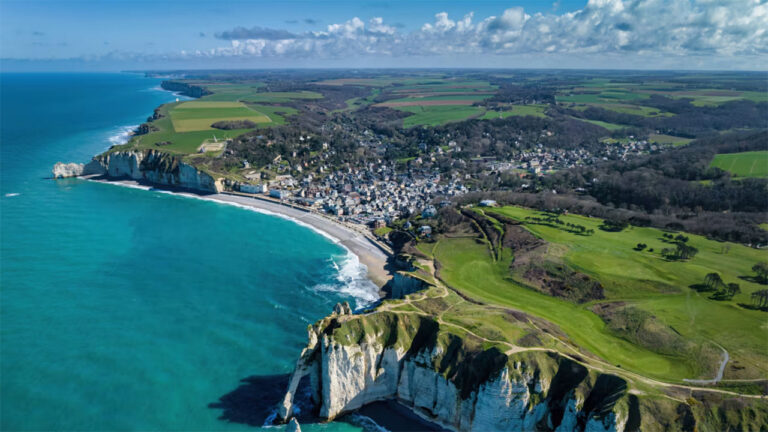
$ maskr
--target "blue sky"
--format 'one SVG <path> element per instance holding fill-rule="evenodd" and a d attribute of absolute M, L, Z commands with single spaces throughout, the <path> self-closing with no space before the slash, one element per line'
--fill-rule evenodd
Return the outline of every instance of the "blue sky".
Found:
<path fill-rule="evenodd" d="M 768 46 L 768 7 L 765 0 L 636 0 L 484 1 L 433 0 L 389 1 L 378 0 L 338 1 L 130 1 L 114 0 L 64 1 L 1 0 L 0 7 L 0 67 L 4 70 L 99 70 L 189 68 L 348 67 L 543 67 L 676 69 L 766 69 Z"/>

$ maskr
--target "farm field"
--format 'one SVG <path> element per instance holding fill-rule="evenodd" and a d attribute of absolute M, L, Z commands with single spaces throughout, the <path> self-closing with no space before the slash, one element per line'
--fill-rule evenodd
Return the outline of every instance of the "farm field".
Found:
<path fill-rule="evenodd" d="M 573 119 L 593 124 L 604 128 L 610 131 L 622 129 L 628 126 L 623 125 L 594 120 L 585 119 L 581 118 L 571 117 Z"/>
<path fill-rule="evenodd" d="M 755 151 L 749 152 L 723 154 L 716 155 L 710 165 L 732 173 L 735 177 L 764 177 L 768 176 L 768 151 Z"/>
<path fill-rule="evenodd" d="M 426 126 L 435 126 L 451 122 L 475 118 L 482 116 L 485 110 L 480 107 L 471 106 L 475 103 L 487 99 L 493 95 L 496 88 L 485 81 L 472 80 L 434 79 L 408 84 L 400 81 L 401 85 L 384 90 L 385 94 L 396 97 L 376 105 L 414 114 L 403 119 L 403 127 Z"/>
<path fill-rule="evenodd" d="M 584 82 L 581 86 L 562 90 L 556 97 L 558 103 L 590 104 L 619 112 L 644 116 L 673 115 L 669 113 L 660 113 L 655 115 L 651 114 L 658 110 L 652 107 L 642 107 L 642 100 L 649 98 L 652 93 L 676 99 L 687 98 L 692 100 L 692 104 L 696 106 L 715 106 L 734 100 L 745 99 L 757 102 L 768 102 L 768 94 L 755 91 L 743 91 L 716 89 L 691 89 L 683 84 L 664 82 L 634 83 L 622 83 L 596 79 Z M 632 102 L 627 104 L 621 102 Z"/>
<path fill-rule="evenodd" d="M 323 96 L 318 93 L 306 91 L 296 92 L 258 92 L 264 85 L 259 82 L 249 82 L 236 84 L 189 81 L 193 84 L 204 86 L 215 93 L 195 100 L 167 104 L 159 107 L 160 118 L 150 123 L 154 130 L 147 134 L 135 136 L 125 147 L 137 146 L 148 149 L 161 149 L 168 152 L 183 154 L 195 154 L 204 142 L 233 138 L 246 132 L 250 129 L 221 130 L 210 127 L 214 123 L 220 121 L 248 120 L 260 127 L 285 124 L 285 117 L 296 114 L 298 110 L 288 106 L 272 105 L 300 99 L 317 99 Z"/>
<path fill-rule="evenodd" d="M 373 78 L 344 78 L 324 80 L 315 83 L 319 85 L 338 86 L 351 85 L 356 86 L 379 87 L 385 87 L 390 86 L 396 83 L 403 85 L 410 85 L 426 83 L 427 84 L 433 82 L 442 80 L 444 75 L 440 74 L 434 74 L 431 76 L 427 76 L 419 78 L 394 77 L 388 76 L 384 76 Z"/>
<path fill-rule="evenodd" d="M 768 258 L 765 252 L 730 243 L 727 253 L 722 252 L 724 244 L 689 234 L 689 243 L 699 249 L 699 253 L 688 261 L 667 261 L 658 253 L 665 245 L 661 231 L 656 229 L 632 227 L 621 232 L 606 232 L 599 229 L 600 219 L 566 215 L 560 217 L 564 222 L 578 224 L 596 230 L 591 236 L 577 235 L 554 227 L 524 223 L 524 227 L 536 236 L 548 242 L 547 256 L 561 257 L 568 266 L 598 280 L 605 288 L 606 301 L 623 301 L 652 314 L 687 339 L 703 346 L 714 342 L 728 350 L 735 364 L 748 365 L 748 369 L 757 370 L 764 375 L 768 373 L 768 348 L 764 343 L 768 328 L 758 325 L 765 322 L 765 313 L 741 308 L 737 303 L 749 303 L 749 294 L 762 286 L 739 277 L 752 275 L 751 266 Z M 689 356 L 661 354 L 631 343 L 610 332 L 603 321 L 589 309 L 594 302 L 578 304 L 544 294 L 524 286 L 510 279 L 509 265 L 513 258 L 511 251 L 506 248 L 498 260 L 494 260 L 488 245 L 471 238 L 441 238 L 430 251 L 441 264 L 441 277 L 446 283 L 476 299 L 516 308 L 534 314 L 558 324 L 572 340 L 611 363 L 648 376 L 673 381 L 705 375 L 712 372 L 700 370 L 698 360 Z M 703 281 L 705 274 L 718 271 L 726 281 L 739 283 L 743 291 L 731 301 L 717 301 L 688 287 Z M 538 212 L 517 207 L 505 207 L 489 211 L 522 221 L 529 216 L 538 216 Z M 634 245 L 643 242 L 656 252 L 634 250 Z M 726 377 L 735 372 L 727 370 Z"/>
<path fill-rule="evenodd" d="M 547 105 L 516 105 L 502 111 L 488 111 L 480 118 L 488 120 L 489 119 L 506 118 L 512 116 L 532 116 L 544 118 L 547 117 L 545 113 L 547 109 Z"/>
<path fill-rule="evenodd" d="M 673 116 L 674 114 L 655 108 L 641 105 L 619 104 L 595 103 L 589 104 L 574 104 L 568 107 L 582 111 L 590 107 L 596 107 L 621 113 L 649 117 L 666 117 Z"/>
<path fill-rule="evenodd" d="M 169 112 L 175 132 L 186 132 L 208 130 L 215 130 L 210 125 L 221 120 L 247 120 L 257 123 L 271 123 L 270 117 L 245 105 L 240 102 L 220 102 L 198 101 L 182 102 Z"/>
<path fill-rule="evenodd" d="M 429 126 L 434 126 L 456 121 L 460 121 L 479 116 L 483 114 L 483 109 L 478 107 L 457 105 L 449 105 L 445 106 L 403 106 L 396 109 L 414 114 L 403 119 L 403 127 L 411 127 L 424 125 Z"/>
<path fill-rule="evenodd" d="M 662 134 L 649 134 L 649 141 L 658 143 L 659 144 L 663 144 L 675 146 L 679 146 L 686 145 L 692 141 L 692 139 L 688 138 L 674 136 Z"/>
<path fill-rule="evenodd" d="M 566 92 L 556 97 L 557 102 L 602 104 L 609 103 L 618 103 L 648 98 L 649 95 L 618 88 L 611 88 L 600 91 L 595 91 L 594 89 L 584 90 L 579 93 L 577 88 L 572 92 Z"/>

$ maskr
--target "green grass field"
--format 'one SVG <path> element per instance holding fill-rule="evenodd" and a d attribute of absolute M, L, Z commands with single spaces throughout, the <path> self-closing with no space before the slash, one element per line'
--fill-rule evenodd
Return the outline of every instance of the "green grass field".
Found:
<path fill-rule="evenodd" d="M 581 87 L 567 88 L 563 89 L 556 97 L 558 103 L 588 104 L 623 113 L 650 117 L 661 116 L 671 116 L 673 113 L 661 112 L 655 108 L 639 105 L 652 94 L 656 94 L 676 99 L 685 98 L 691 99 L 691 103 L 696 106 L 716 106 L 731 101 L 742 99 L 751 100 L 755 102 L 768 102 L 768 93 L 756 91 L 739 91 L 710 88 L 706 89 L 691 89 L 683 84 L 667 82 L 624 83 L 601 79 L 592 79 L 582 82 Z M 718 79 L 713 77 L 715 83 Z"/>
<path fill-rule="evenodd" d="M 649 134 L 649 142 L 655 142 L 661 144 L 676 146 L 681 146 L 686 145 L 692 141 L 692 139 L 662 134 Z"/>
<path fill-rule="evenodd" d="M 660 110 L 656 108 L 639 105 L 621 104 L 591 104 L 588 106 L 593 106 L 621 113 L 641 116 L 646 117 L 663 117 L 674 116 L 674 114 Z"/>
<path fill-rule="evenodd" d="M 610 131 L 622 129 L 628 126 L 618 124 L 610 123 L 596 120 L 582 119 L 583 118 L 570 117 L 577 120 L 590 123 L 604 128 Z"/>
<path fill-rule="evenodd" d="M 426 126 L 435 126 L 451 122 L 460 121 L 481 116 L 484 112 L 483 108 L 471 106 L 473 102 L 481 101 L 492 96 L 497 87 L 490 85 L 487 81 L 471 80 L 461 80 L 437 78 L 406 81 L 399 81 L 401 85 L 383 90 L 390 95 L 398 97 L 381 104 L 385 106 L 389 103 L 409 103 L 414 104 L 409 106 L 394 106 L 390 108 L 414 114 L 403 119 L 403 127 Z M 461 102 L 454 105 L 429 105 L 429 103 L 441 102 L 445 103 L 452 101 Z M 419 105 L 422 101 L 425 105 Z"/>
<path fill-rule="evenodd" d="M 569 266 L 602 282 L 608 300 L 627 302 L 651 313 L 687 339 L 701 343 L 712 341 L 725 347 L 737 363 L 764 376 L 768 373 L 768 321 L 764 312 L 742 309 L 737 303 L 749 303 L 749 293 L 761 289 L 760 285 L 738 278 L 751 275 L 751 265 L 768 259 L 768 253 L 731 243 L 730 250 L 723 254 L 722 244 L 691 234 L 689 242 L 701 251 L 691 261 L 671 263 L 660 256 L 659 252 L 664 246 L 659 229 L 633 227 L 620 233 L 599 231 L 600 219 L 569 215 L 560 217 L 563 221 L 583 225 L 596 231 L 593 236 L 581 236 L 543 225 L 524 225 L 533 234 L 549 242 L 548 255 L 561 257 Z M 487 245 L 470 238 L 442 238 L 434 248 L 434 255 L 442 265 L 441 276 L 448 284 L 477 299 L 523 310 L 558 324 L 574 342 L 612 363 L 644 375 L 671 381 L 677 381 L 712 372 L 700 370 L 696 358 L 663 355 L 633 344 L 609 332 L 601 319 L 588 309 L 589 304 L 580 305 L 546 295 L 511 281 L 509 267 L 513 257 L 507 249 L 497 261 L 492 258 Z M 701 281 L 710 271 L 718 271 L 726 281 L 740 283 L 743 292 L 730 301 L 714 301 L 688 287 Z M 505 207 L 492 210 L 519 221 L 538 212 L 516 207 Z M 656 252 L 637 252 L 632 248 L 642 241 Z"/>
<path fill-rule="evenodd" d="M 622 89 L 607 88 L 602 90 L 592 89 L 588 92 L 567 92 L 556 96 L 557 102 L 580 103 L 602 104 L 609 103 L 620 103 L 648 98 L 648 94 L 639 93 Z"/>
<path fill-rule="evenodd" d="M 486 120 L 490 119 L 505 118 L 512 116 L 531 116 L 545 118 L 547 117 L 545 113 L 547 109 L 547 105 L 516 105 L 502 111 L 488 111 L 480 118 Z"/>
<path fill-rule="evenodd" d="M 472 95 L 462 94 L 460 95 L 445 95 L 435 96 L 413 97 L 408 97 L 386 101 L 386 103 L 418 102 L 445 101 L 472 101 L 474 102 L 483 100 L 491 96 L 491 94 L 486 94 Z"/>
<path fill-rule="evenodd" d="M 267 124 L 271 122 L 270 117 L 239 102 L 190 101 L 181 103 L 169 111 L 174 131 L 178 133 L 208 130 L 215 130 L 210 126 L 215 122 L 223 120 L 247 120 L 261 124 Z"/>
<path fill-rule="evenodd" d="M 473 117 L 480 116 L 483 112 L 483 108 L 461 105 L 449 105 L 445 106 L 419 106 L 397 107 L 398 110 L 412 113 L 414 114 L 403 119 L 403 127 L 410 127 L 423 125 L 434 126 L 452 122 L 465 120 Z"/>
<path fill-rule="evenodd" d="M 768 151 L 754 151 L 748 152 L 721 154 L 716 155 L 710 165 L 719 168 L 729 172 L 738 177 L 764 177 L 768 176 Z"/>
<path fill-rule="evenodd" d="M 318 92 L 258 92 L 265 84 L 258 82 L 250 82 L 235 84 L 225 84 L 189 81 L 193 84 L 204 86 L 215 93 L 195 100 L 166 104 L 160 107 L 159 112 L 164 116 L 150 124 L 156 129 L 148 134 L 135 136 L 127 145 L 150 149 L 160 149 L 164 151 L 181 154 L 194 154 L 202 143 L 216 138 L 220 140 L 232 138 L 249 131 L 249 129 L 227 130 L 212 129 L 211 124 L 224 120 L 249 120 L 261 127 L 285 124 L 285 117 L 299 113 L 295 108 L 278 105 L 271 105 L 298 99 L 316 99 L 322 97 Z M 160 147 L 156 143 L 164 143 Z"/>

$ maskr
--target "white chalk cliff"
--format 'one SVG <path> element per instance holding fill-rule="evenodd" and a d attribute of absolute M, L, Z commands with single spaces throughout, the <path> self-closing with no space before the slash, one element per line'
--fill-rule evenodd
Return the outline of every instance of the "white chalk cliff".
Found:
<path fill-rule="evenodd" d="M 95 157 L 88 164 L 58 163 L 53 167 L 53 178 L 73 177 L 88 175 L 100 175 L 116 179 L 126 178 L 158 185 L 172 186 L 206 192 L 219 192 L 223 189 L 221 183 L 208 174 L 183 161 L 180 156 L 154 150 L 111 151 Z"/>
<path fill-rule="evenodd" d="M 428 318 L 408 317 L 386 312 L 363 316 L 335 313 L 309 329 L 309 343 L 302 353 L 279 412 L 280 418 L 291 418 L 293 397 L 302 378 L 309 375 L 314 399 L 320 417 L 331 419 L 375 401 L 395 399 L 418 414 L 447 428 L 458 431 L 516 431 L 539 430 L 574 431 L 622 431 L 628 418 L 626 383 L 619 378 L 590 372 L 578 363 L 545 351 L 533 351 L 507 355 L 495 349 L 473 352 L 455 335 L 439 335 L 439 326 Z"/>

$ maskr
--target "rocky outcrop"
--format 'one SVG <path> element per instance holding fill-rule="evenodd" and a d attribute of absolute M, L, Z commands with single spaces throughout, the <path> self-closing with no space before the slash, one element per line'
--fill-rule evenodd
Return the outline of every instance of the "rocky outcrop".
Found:
<path fill-rule="evenodd" d="M 285 430 L 285 432 L 301 432 L 301 428 L 297 420 L 295 419 L 291 419 L 291 420 L 288 424 Z"/>
<path fill-rule="evenodd" d="M 105 173 L 105 168 L 98 162 L 93 160 L 87 164 L 69 163 L 65 163 L 59 162 L 55 164 L 52 172 L 53 178 L 62 178 L 75 177 L 89 175 L 101 175 Z"/>
<path fill-rule="evenodd" d="M 176 187 L 198 191 L 216 193 L 223 189 L 222 183 L 206 173 L 185 162 L 178 156 L 156 150 L 130 150 L 108 152 L 95 157 L 87 164 L 68 164 L 58 163 L 54 166 L 53 173 L 54 178 L 70 177 L 95 174 L 115 179 L 129 179 L 151 184 Z"/>
<path fill-rule="evenodd" d="M 495 348 L 484 349 L 481 344 L 442 330 L 438 323 L 427 317 L 378 311 L 369 315 L 334 314 L 309 328 L 309 341 L 300 358 L 279 413 L 284 420 L 291 417 L 293 396 L 301 379 L 309 374 L 312 394 L 320 417 L 331 419 L 375 401 L 395 399 L 422 415 L 448 428 L 459 431 L 497 431 L 547 429 L 562 431 L 594 431 L 623 430 L 628 418 L 626 382 L 618 377 L 591 372 L 581 365 L 555 353 L 539 350 L 525 351 L 508 355 Z"/>

